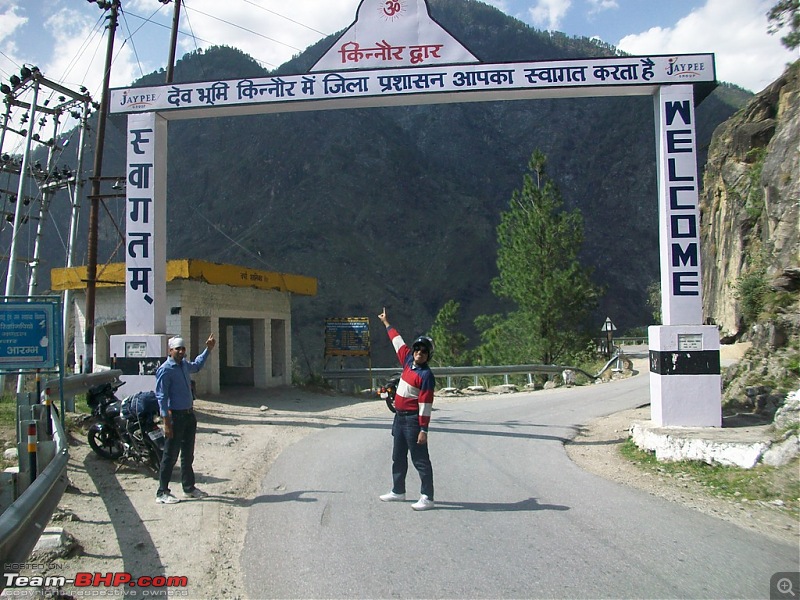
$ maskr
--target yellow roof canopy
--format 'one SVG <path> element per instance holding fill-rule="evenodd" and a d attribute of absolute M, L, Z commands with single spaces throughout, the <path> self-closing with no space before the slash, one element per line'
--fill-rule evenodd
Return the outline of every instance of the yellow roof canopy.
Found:
<path fill-rule="evenodd" d="M 192 259 L 168 260 L 166 271 L 166 280 L 186 279 L 205 282 L 211 285 L 228 285 L 234 287 L 247 287 L 293 293 L 298 295 L 315 296 L 317 292 L 317 279 L 304 276 L 272 272 L 232 265 L 227 265 Z M 53 291 L 73 290 L 87 288 L 87 266 L 67 268 L 56 268 L 51 270 L 51 287 Z M 111 287 L 125 285 L 125 263 L 111 263 L 107 265 L 98 265 L 96 287 Z"/>

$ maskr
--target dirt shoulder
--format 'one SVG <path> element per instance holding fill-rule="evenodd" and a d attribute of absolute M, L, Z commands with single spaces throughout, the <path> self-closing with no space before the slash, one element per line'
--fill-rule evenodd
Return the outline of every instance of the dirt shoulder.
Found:
<path fill-rule="evenodd" d="M 284 449 L 317 430 L 357 419 L 387 413 L 383 402 L 287 388 L 276 390 L 243 392 L 196 402 L 199 424 L 195 462 L 199 487 L 211 495 L 204 500 L 186 500 L 174 506 L 155 504 L 156 478 L 148 471 L 105 461 L 90 451 L 83 431 L 76 431 L 70 449 L 69 486 L 50 525 L 62 527 L 76 542 L 68 557 L 40 555 L 31 561 L 47 565 L 42 569 L 27 569 L 27 574 L 73 577 L 78 573 L 129 573 L 133 578 L 162 576 L 186 578 L 186 586 L 172 586 L 168 595 L 191 598 L 246 598 L 239 563 L 244 541 L 249 507 L 256 503 L 265 473 Z M 649 419 L 648 409 L 637 409 L 596 420 L 582 429 L 574 443 L 566 445 L 568 454 L 580 467 L 613 481 L 632 486 L 785 541 L 798 543 L 798 525 L 774 509 L 753 505 L 743 505 L 713 497 L 693 483 L 644 473 L 617 452 L 632 421 Z M 61 590 L 61 598 L 84 597 L 88 590 L 67 586 Z M 127 596 L 155 595 L 153 589 L 126 588 Z M 458 398 L 436 398 L 439 404 L 453 402 Z M 174 477 L 173 492 L 180 492 L 180 485 Z M 107 596 L 123 590 L 103 589 Z"/>
<path fill-rule="evenodd" d="M 156 476 L 144 468 L 107 462 L 93 453 L 86 442 L 85 431 L 73 428 L 68 469 L 70 483 L 49 526 L 62 527 L 75 543 L 67 557 L 36 553 L 30 562 L 38 568 L 23 570 L 23 574 L 72 577 L 79 573 L 129 573 L 133 579 L 162 576 L 185 579 L 186 585 L 175 579 L 168 595 L 189 598 L 245 598 L 239 563 L 249 508 L 257 499 L 260 483 L 269 468 L 284 449 L 318 429 L 386 411 L 384 402 L 285 388 L 274 390 L 252 390 L 194 403 L 199 422 L 195 456 L 197 486 L 210 494 L 203 500 L 183 500 L 177 505 L 155 504 Z M 76 598 L 90 595 L 88 590 L 69 585 L 49 597 Z M 136 597 L 159 595 L 155 589 L 128 587 L 124 595 Z M 181 498 L 178 467 L 171 488 L 175 495 Z M 121 589 L 103 588 L 104 595 L 123 595 Z"/>
<path fill-rule="evenodd" d="M 570 459 L 583 469 L 609 480 L 639 489 L 651 494 L 733 523 L 746 529 L 755 531 L 781 541 L 797 545 L 800 541 L 800 522 L 794 517 L 781 509 L 762 502 L 749 502 L 716 496 L 698 482 L 690 478 L 677 477 L 664 472 L 655 473 L 642 468 L 620 454 L 620 445 L 629 438 L 628 432 L 632 423 L 636 421 L 648 421 L 650 417 L 650 406 L 621 412 L 589 422 L 565 448 Z"/>
<path fill-rule="evenodd" d="M 572 442 L 565 445 L 567 456 L 581 468 L 611 481 L 639 489 L 651 494 L 718 518 L 731 522 L 740 527 L 760 533 L 780 541 L 796 545 L 800 542 L 800 523 L 796 517 L 778 507 L 761 502 L 750 502 L 718 496 L 695 480 L 688 477 L 676 477 L 664 471 L 653 472 L 638 465 L 621 454 L 620 447 L 629 437 L 629 430 L 634 422 L 645 422 L 650 420 L 650 407 L 646 406 L 617 413 L 594 420 L 581 429 Z M 749 347 L 750 343 L 722 346 L 721 353 L 722 361 L 729 364 L 740 360 Z M 633 360 L 633 370 L 646 373 L 648 368 L 647 359 L 638 358 Z M 797 473 L 786 470 L 787 477 L 797 477 Z"/>

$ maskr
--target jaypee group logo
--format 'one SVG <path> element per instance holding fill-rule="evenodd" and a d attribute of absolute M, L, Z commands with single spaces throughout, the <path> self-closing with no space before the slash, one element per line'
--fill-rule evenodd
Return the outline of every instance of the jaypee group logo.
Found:
<path fill-rule="evenodd" d="M 122 97 L 119 103 L 122 107 L 137 109 L 144 109 L 153 105 L 158 100 L 159 95 L 155 93 L 133 93 L 126 90 L 122 92 Z"/>
<path fill-rule="evenodd" d="M 678 79 L 692 79 L 701 76 L 705 71 L 706 63 L 698 62 L 686 62 L 684 57 L 683 60 L 676 57 L 668 59 L 666 70 L 666 74 L 671 77 Z"/>

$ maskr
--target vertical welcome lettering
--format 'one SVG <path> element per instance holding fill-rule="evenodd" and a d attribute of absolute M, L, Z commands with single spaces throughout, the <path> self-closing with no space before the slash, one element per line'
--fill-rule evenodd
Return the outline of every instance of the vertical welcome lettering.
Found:
<path fill-rule="evenodd" d="M 693 94 L 691 85 L 660 86 L 655 99 L 657 137 L 661 273 L 662 319 L 664 325 L 702 324 L 699 203 Z"/>
<path fill-rule="evenodd" d="M 159 156 L 164 152 L 157 152 L 157 138 L 162 135 L 159 129 L 165 127 L 156 113 L 130 115 L 128 119 L 126 179 L 126 325 L 127 333 L 143 334 L 162 333 L 166 325 L 165 242 L 164 237 L 165 221 L 164 196 L 166 169 L 159 161 Z"/>

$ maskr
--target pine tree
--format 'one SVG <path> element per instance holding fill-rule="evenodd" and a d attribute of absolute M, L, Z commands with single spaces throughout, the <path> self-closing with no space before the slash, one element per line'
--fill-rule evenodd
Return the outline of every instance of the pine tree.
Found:
<path fill-rule="evenodd" d="M 514 301 L 517 310 L 504 317 L 486 317 L 476 322 L 482 333 L 484 359 L 493 361 L 536 362 L 551 364 L 583 349 L 587 340 L 583 332 L 584 321 L 596 303 L 599 290 L 590 280 L 590 271 L 580 264 L 578 256 L 583 240 L 583 220 L 579 210 L 563 211 L 561 193 L 545 172 L 546 156 L 537 149 L 529 162 L 529 171 L 524 175 L 522 189 L 513 192 L 508 211 L 503 213 L 497 229 L 499 246 L 497 262 L 499 276 L 492 281 L 492 290 L 496 296 Z"/>
<path fill-rule="evenodd" d="M 457 331 L 459 324 L 458 313 L 461 305 L 453 300 L 449 300 L 440 310 L 435 319 L 430 331 L 430 335 L 435 342 L 435 351 L 431 363 L 437 366 L 460 366 L 465 365 L 467 361 L 466 348 L 468 340 L 464 334 Z"/>

